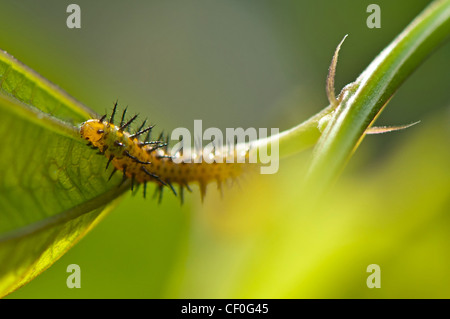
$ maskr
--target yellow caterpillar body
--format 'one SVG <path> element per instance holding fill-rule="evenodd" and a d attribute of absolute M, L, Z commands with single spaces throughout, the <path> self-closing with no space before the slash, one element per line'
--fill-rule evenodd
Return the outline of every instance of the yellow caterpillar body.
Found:
<path fill-rule="evenodd" d="M 136 119 L 136 115 L 124 124 L 126 109 L 123 114 L 121 123 L 117 126 L 113 124 L 117 103 L 116 103 L 110 119 L 106 121 L 106 115 L 99 119 L 91 119 L 81 124 L 80 133 L 82 138 L 90 142 L 87 144 L 99 150 L 99 153 L 105 155 L 108 160 L 106 169 L 111 163 L 114 167 L 110 177 L 118 170 L 123 172 L 123 181 L 130 177 L 132 186 L 136 183 L 144 185 L 144 198 L 146 191 L 146 182 L 153 182 L 157 184 L 161 195 L 164 186 L 168 186 L 176 194 L 173 184 L 178 184 L 181 200 L 183 200 L 183 193 L 184 187 L 190 191 L 189 184 L 195 182 L 199 183 L 202 199 L 206 192 L 206 185 L 215 180 L 220 190 L 223 181 L 240 176 L 245 168 L 246 163 L 219 163 L 215 162 L 209 163 L 202 161 L 198 163 L 174 162 L 172 155 L 168 154 L 167 142 L 162 141 L 161 135 L 156 141 L 150 141 L 150 133 L 153 126 L 142 129 L 145 124 L 145 121 L 134 135 L 124 130 Z M 145 141 L 141 141 L 138 137 L 147 132 L 147 137 Z"/>

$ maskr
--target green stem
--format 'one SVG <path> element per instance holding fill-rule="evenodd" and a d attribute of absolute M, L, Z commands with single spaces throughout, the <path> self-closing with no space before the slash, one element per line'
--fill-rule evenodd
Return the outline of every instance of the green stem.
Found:
<path fill-rule="evenodd" d="M 338 175 L 364 137 L 366 129 L 372 124 L 398 88 L 427 57 L 450 36 L 450 0 L 439 0 L 433 2 L 421 13 L 411 23 L 389 46 L 385 48 L 356 80 L 343 93 L 343 97 L 334 115 L 318 141 L 308 177 L 308 182 L 316 184 L 321 189 L 326 188 Z"/>
<path fill-rule="evenodd" d="M 321 136 L 321 132 L 319 128 L 319 123 L 321 119 L 332 113 L 335 107 L 329 106 L 300 124 L 290 129 L 284 131 L 276 135 L 268 137 L 269 138 L 259 139 L 251 144 L 251 151 L 255 152 L 260 150 L 263 148 L 267 148 L 267 152 L 271 154 L 271 149 L 272 143 L 277 142 L 279 145 L 279 158 L 286 157 L 302 151 L 315 145 L 320 137 Z M 241 148 L 238 144 L 237 149 Z"/>

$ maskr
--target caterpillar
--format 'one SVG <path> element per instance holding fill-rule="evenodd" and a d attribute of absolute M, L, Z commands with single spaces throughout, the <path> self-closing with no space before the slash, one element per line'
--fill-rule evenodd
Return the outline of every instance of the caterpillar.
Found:
<path fill-rule="evenodd" d="M 184 199 L 184 188 L 191 192 L 190 183 L 197 182 L 199 185 L 202 202 L 206 193 L 206 187 L 211 182 L 216 181 L 218 188 L 222 193 L 222 183 L 229 179 L 235 179 L 242 174 L 248 161 L 242 163 L 230 162 L 220 163 L 216 162 L 208 163 L 204 161 L 196 162 L 174 162 L 174 156 L 168 153 L 168 135 L 165 139 L 163 133 L 155 140 L 151 140 L 151 133 L 154 125 L 145 128 L 146 120 L 141 124 L 134 134 L 129 131 L 130 126 L 137 118 L 137 114 L 125 122 L 127 107 L 123 111 L 120 124 L 116 125 L 114 123 L 118 103 L 116 102 L 108 121 L 107 114 L 98 119 L 91 119 L 81 123 L 80 132 L 82 138 L 88 141 L 88 145 L 94 149 L 98 149 L 98 153 L 107 157 L 106 170 L 112 164 L 113 168 L 109 180 L 118 171 L 122 171 L 123 177 L 121 184 L 127 179 L 131 179 L 131 191 L 135 184 L 143 184 L 143 196 L 146 198 L 147 182 L 156 183 L 159 194 L 159 201 L 161 201 L 164 187 L 168 187 L 177 196 L 174 185 L 178 185 L 180 198 L 182 204 Z M 143 135 L 147 135 L 144 139 L 140 139 Z M 245 157 L 249 156 L 247 149 Z"/>

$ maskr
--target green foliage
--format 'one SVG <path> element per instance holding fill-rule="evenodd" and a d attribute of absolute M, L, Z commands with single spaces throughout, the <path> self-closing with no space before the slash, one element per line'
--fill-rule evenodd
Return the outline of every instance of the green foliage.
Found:
<path fill-rule="evenodd" d="M 440 0 L 432 3 L 387 47 L 382 51 L 356 80 L 345 88 L 342 93 L 341 102 L 316 146 L 316 150 L 310 174 L 310 181 L 315 184 L 321 184 L 321 188 L 327 186 L 342 170 L 345 164 L 365 136 L 365 132 L 372 124 L 400 86 L 421 63 L 438 47 L 450 37 L 450 0 Z"/>
<path fill-rule="evenodd" d="M 0 159 L 0 262 L 1 266 L 0 279 L 0 295 L 6 294 L 29 281 L 49 266 L 77 241 L 110 210 L 112 201 L 120 195 L 126 187 L 117 188 L 117 183 L 107 183 L 103 158 L 99 156 L 82 141 L 76 128 L 42 112 L 35 107 L 20 102 L 36 103 L 41 109 L 48 110 L 49 105 L 57 105 L 52 110 L 55 116 L 63 117 L 76 114 L 79 119 L 86 111 L 75 104 L 60 91 L 13 60 L 9 58 L 8 65 L 0 75 L 1 91 L 10 95 L 0 95 L 0 133 L 2 137 L 2 151 Z"/>
<path fill-rule="evenodd" d="M 5 52 L 0 50 L 0 92 L 11 96 L 20 101 L 32 106 L 41 111 L 69 123 L 76 124 L 92 117 L 94 113 L 56 86 Z"/>
<path fill-rule="evenodd" d="M 305 189 L 300 181 L 305 175 L 306 162 L 287 163 L 285 171 L 267 181 L 257 178 L 248 188 L 248 198 L 257 198 L 252 204 L 242 199 L 242 192 L 233 190 L 224 204 L 218 206 L 214 196 L 190 221 L 187 217 L 154 217 L 151 231 L 130 229 L 127 237 L 138 236 L 135 243 L 143 253 L 156 252 L 149 264 L 160 266 L 151 270 L 166 285 L 151 296 L 212 298 L 217 297 L 338 297 L 350 273 L 342 256 L 354 260 L 354 269 L 372 262 L 366 247 L 372 247 L 375 256 L 389 264 L 394 255 L 403 254 L 408 261 L 408 254 L 393 246 L 416 236 L 422 224 L 442 224 L 448 211 L 449 151 L 433 152 L 448 141 L 443 122 L 435 119 L 387 164 L 387 169 L 380 174 L 374 173 L 353 183 L 346 181 L 320 205 L 311 201 L 311 189 Z M 98 156 L 79 137 L 76 125 L 96 114 L 5 53 L 0 51 L 0 133 L 3 137 L 0 166 L 0 296 L 5 295 L 30 281 L 51 265 L 101 220 L 117 203 L 116 199 L 130 186 L 126 183 L 118 189 L 119 176 L 108 183 L 104 157 Z M 320 142 L 315 149 L 310 179 L 326 188 L 342 169 L 364 136 L 366 129 L 372 124 L 397 89 L 428 55 L 449 36 L 450 1 L 435 1 L 386 49 L 372 62 L 364 73 L 350 86 L 337 110 L 328 107 L 305 122 L 279 135 L 281 156 L 289 155 Z M 417 185 L 414 193 L 423 195 L 412 198 L 404 208 L 399 199 L 410 197 L 409 184 Z M 318 127 L 321 118 L 333 114 L 322 136 Z M 120 259 L 129 250 L 118 242 L 109 249 L 120 252 Z M 157 236 L 141 240 L 142 233 L 165 235 L 171 240 L 159 241 Z M 350 297 L 359 297 L 360 286 L 348 287 Z M 375 227 L 368 227 L 360 211 L 365 212 L 375 223 Z M 328 292 L 319 291 L 314 280 L 320 277 Z M 396 173 L 399 178 L 385 186 L 384 181 Z M 448 295 L 445 290 L 436 290 L 436 296 Z M 431 270 L 439 269 L 441 264 L 431 264 Z M 335 266 L 334 272 L 325 266 L 330 264 Z M 185 253 L 193 246 L 191 256 Z M 167 263 L 156 263 L 163 258 Z M 351 200 L 352 208 L 346 206 Z"/>

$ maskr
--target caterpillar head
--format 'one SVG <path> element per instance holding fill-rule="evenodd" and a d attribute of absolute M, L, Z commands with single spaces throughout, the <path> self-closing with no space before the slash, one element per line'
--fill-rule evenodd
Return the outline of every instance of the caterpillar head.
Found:
<path fill-rule="evenodd" d="M 82 123 L 80 130 L 80 133 L 82 138 L 87 140 L 94 144 L 101 140 L 103 136 L 105 126 L 103 122 L 96 119 L 92 119 Z"/>

